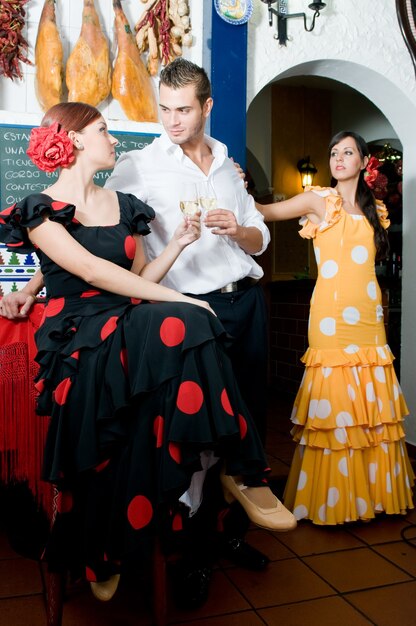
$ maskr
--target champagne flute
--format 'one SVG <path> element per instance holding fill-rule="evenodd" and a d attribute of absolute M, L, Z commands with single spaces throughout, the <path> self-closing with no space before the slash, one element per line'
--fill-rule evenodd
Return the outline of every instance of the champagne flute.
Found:
<path fill-rule="evenodd" d="M 201 209 L 208 211 L 212 210 L 217 208 L 217 200 L 215 192 L 212 185 L 208 182 L 202 182 L 197 184 L 198 190 L 198 198 Z"/>
<path fill-rule="evenodd" d="M 189 215 L 193 215 L 197 213 L 200 209 L 197 185 L 192 183 L 181 185 L 179 206 L 184 216 Z"/>

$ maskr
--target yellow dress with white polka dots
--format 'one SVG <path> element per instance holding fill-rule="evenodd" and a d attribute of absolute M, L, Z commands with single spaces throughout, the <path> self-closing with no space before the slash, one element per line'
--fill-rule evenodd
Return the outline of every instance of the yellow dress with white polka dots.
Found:
<path fill-rule="evenodd" d="M 342 200 L 334 189 L 315 187 L 311 189 L 326 199 L 326 214 L 323 222 L 317 226 L 303 217 L 300 235 L 305 238 L 313 238 L 319 276 L 311 300 L 309 327 L 309 347 L 302 359 L 306 367 L 291 417 L 293 424 L 292 435 L 297 444 L 285 492 L 285 505 L 300 519 L 307 518 L 318 524 L 337 524 L 360 519 L 372 519 L 378 511 L 396 515 L 413 507 L 411 488 L 414 478 L 405 446 L 403 421 L 408 412 L 392 363 L 394 358 L 386 341 L 380 292 L 375 273 L 375 250 L 372 227 L 364 216 L 348 214 L 342 207 Z M 377 201 L 377 210 L 381 224 L 386 228 L 389 224 L 385 206 Z"/>

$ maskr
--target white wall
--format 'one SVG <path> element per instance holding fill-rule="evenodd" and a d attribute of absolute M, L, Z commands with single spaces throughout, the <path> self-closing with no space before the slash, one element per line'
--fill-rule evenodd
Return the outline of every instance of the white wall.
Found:
<path fill-rule="evenodd" d="M 342 82 L 360 92 L 371 101 L 389 121 L 403 148 L 404 160 L 403 183 L 403 251 L 402 342 L 401 383 L 412 413 L 416 417 L 416 386 L 414 382 L 414 363 L 416 356 L 416 334 L 413 329 L 416 316 L 416 248 L 414 241 L 416 230 L 416 211 L 414 207 L 416 194 L 416 85 L 414 68 L 400 31 L 394 0 L 331 0 L 316 22 L 315 30 L 309 33 L 304 30 L 302 20 L 292 18 L 288 22 L 288 32 L 291 38 L 286 47 L 281 47 L 274 38 L 275 26 L 269 28 L 267 6 L 260 0 L 254 0 L 254 11 L 249 26 L 248 73 L 248 105 L 267 84 L 277 79 L 293 76 L 311 75 L 325 77 Z M 289 12 L 309 11 L 307 0 L 289 0 Z M 412 417 L 407 420 L 408 440 L 416 445 L 416 420 Z"/>
<path fill-rule="evenodd" d="M 0 123 L 9 124 L 38 124 L 43 114 L 37 100 L 34 87 L 35 66 L 20 64 L 24 75 L 23 80 L 0 77 Z M 68 57 L 79 36 L 82 22 L 83 0 L 56 0 L 56 16 L 64 50 L 64 63 Z M 160 124 L 141 123 L 128 121 L 117 101 L 110 97 L 98 107 L 109 122 L 109 129 L 149 133 L 160 132 Z M 202 64 L 203 44 L 202 40 L 203 4 L 198 0 L 189 0 L 194 44 L 191 48 L 184 49 L 184 56 L 198 64 Z M 44 0 L 32 0 L 26 4 L 26 27 L 24 33 L 29 44 L 29 58 L 34 62 L 34 51 L 40 16 Z M 101 25 L 110 43 L 110 54 L 113 61 L 116 54 L 113 25 L 114 15 L 111 0 L 95 0 L 95 6 L 100 18 Z M 133 30 L 143 11 L 143 7 L 138 0 L 123 0 L 122 6 Z M 157 80 L 153 79 L 156 94 Z"/>

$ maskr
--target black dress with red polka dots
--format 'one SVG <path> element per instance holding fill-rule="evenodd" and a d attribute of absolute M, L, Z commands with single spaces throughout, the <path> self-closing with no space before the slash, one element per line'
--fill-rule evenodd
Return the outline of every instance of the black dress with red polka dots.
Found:
<path fill-rule="evenodd" d="M 76 571 L 83 567 L 89 580 L 103 580 L 119 569 L 120 561 L 143 548 L 160 524 L 161 511 L 170 511 L 173 530 L 182 526 L 174 504 L 188 488 L 193 473 L 201 469 L 200 452 L 209 449 L 224 459 L 229 473 L 245 475 L 247 484 L 263 484 L 268 470 L 261 442 L 236 385 L 226 350 L 227 337 L 219 319 L 201 307 L 183 303 L 150 303 L 91 288 L 89 284 L 59 267 L 41 251 L 37 250 L 48 296 L 42 323 L 36 335 L 39 370 L 36 382 L 38 414 L 51 417 L 44 455 L 43 478 L 58 486 L 57 512 L 45 554 L 52 569 L 69 568 Z M 146 235 L 155 212 L 133 196 L 119 193 L 120 219 L 114 226 L 86 227 L 74 219 L 75 207 L 52 199 L 45 194 L 33 195 L 0 213 L 1 237 L 10 250 L 27 253 L 34 250 L 26 232 L 47 217 L 61 223 L 76 240 L 93 254 L 130 270 L 135 253 L 134 233 Z"/>

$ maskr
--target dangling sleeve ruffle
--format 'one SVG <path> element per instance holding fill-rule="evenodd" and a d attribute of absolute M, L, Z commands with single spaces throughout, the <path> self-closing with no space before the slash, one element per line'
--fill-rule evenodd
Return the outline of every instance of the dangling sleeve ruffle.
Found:
<path fill-rule="evenodd" d="M 385 205 L 382 201 L 378 200 L 376 200 L 376 209 L 381 226 L 385 229 L 387 229 L 390 225 L 390 221 L 388 218 L 388 213 L 387 209 Z"/>
<path fill-rule="evenodd" d="M 75 211 L 75 206 L 67 203 L 53 200 L 49 196 L 42 194 L 33 194 L 5 209 L 0 212 L 0 240 L 5 243 L 9 251 L 28 254 L 36 248 L 29 239 L 27 229 L 36 227 L 42 223 L 45 217 L 67 226 L 72 221 Z"/>
<path fill-rule="evenodd" d="M 127 199 L 127 213 L 126 217 L 133 227 L 133 231 L 138 233 L 141 235 L 146 235 L 152 231 L 147 224 L 155 218 L 155 212 L 151 207 L 140 200 L 135 196 L 131 194 L 121 194 Z"/>
<path fill-rule="evenodd" d="M 325 198 L 326 206 L 326 210 L 324 220 L 318 224 L 313 223 L 305 216 L 300 219 L 299 223 L 302 227 L 298 234 L 303 238 L 308 239 L 313 239 L 318 232 L 323 232 L 338 222 L 341 217 L 342 200 L 341 197 L 336 194 L 333 189 L 323 187 L 315 186 L 313 187 L 305 187 L 305 191 L 311 191 Z"/>

